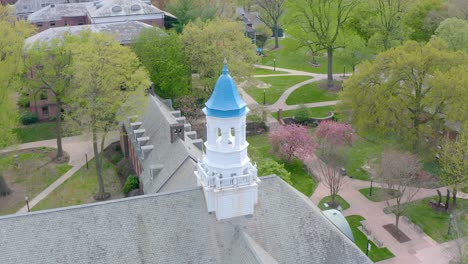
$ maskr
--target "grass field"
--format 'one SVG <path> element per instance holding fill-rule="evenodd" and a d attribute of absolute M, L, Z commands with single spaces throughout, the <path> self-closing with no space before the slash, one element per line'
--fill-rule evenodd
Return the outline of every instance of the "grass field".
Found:
<path fill-rule="evenodd" d="M 310 56 L 307 48 L 297 48 L 296 42 L 290 38 L 280 39 L 280 48 L 276 50 L 269 50 L 268 48 L 264 49 L 264 53 L 268 56 L 263 58 L 263 62 L 259 59 L 259 64 L 270 66 L 275 66 L 281 68 L 292 69 L 316 73 L 327 73 L 327 59 L 326 55 L 322 53 L 317 58 L 317 62 L 321 65 L 318 67 L 311 66 L 312 57 Z M 335 55 L 333 63 L 333 70 L 335 74 L 344 72 L 343 71 L 344 64 L 340 57 Z M 270 47 L 271 42 L 266 44 Z M 351 72 L 350 68 L 346 71 Z"/>
<path fill-rule="evenodd" d="M 395 191 L 395 193 L 394 194 L 390 196 L 388 193 L 388 192 L 391 189 L 384 189 L 376 187 L 373 187 L 372 190 L 372 196 L 369 196 L 370 190 L 370 188 L 364 188 L 359 190 L 359 192 L 371 201 L 376 202 L 381 202 L 386 200 L 387 198 L 392 199 L 398 197 L 399 192 Z M 384 193 L 384 191 L 388 191 L 387 192 L 387 193 Z"/>
<path fill-rule="evenodd" d="M 250 96 L 252 96 L 259 104 L 263 104 L 264 93 L 266 101 L 265 99 L 266 104 L 271 104 L 275 103 L 284 92 L 286 90 L 292 86 L 299 83 L 312 78 L 309 76 L 279 76 L 277 77 L 261 78 L 257 78 L 257 79 L 272 86 L 271 87 L 263 89 L 264 88 L 248 87 L 244 89 Z"/>
<path fill-rule="evenodd" d="M 44 122 L 46 123 L 41 123 L 24 126 L 15 129 L 14 131 L 16 134 L 20 144 L 23 143 L 45 140 L 56 138 L 55 126 L 55 122 Z"/>
<path fill-rule="evenodd" d="M 305 169 L 303 163 L 297 160 L 290 163 L 286 163 L 280 159 L 276 157 L 270 153 L 271 147 L 268 141 L 268 134 L 265 133 L 260 135 L 250 136 L 246 138 L 249 143 L 249 156 L 253 162 L 254 162 L 266 159 L 272 159 L 276 161 L 281 164 L 284 164 L 285 169 L 291 173 L 292 186 L 304 194 L 309 198 L 312 194 L 313 190 L 315 190 L 317 184 L 315 181 L 308 173 Z"/>
<path fill-rule="evenodd" d="M 438 197 L 436 196 L 431 197 L 419 200 L 406 204 L 407 207 L 404 214 L 415 224 L 422 228 L 424 232 L 436 241 L 440 243 L 448 241 L 453 239 L 453 237 L 447 235 L 448 231 L 450 213 L 440 212 L 432 209 L 429 205 L 429 201 L 433 200 L 437 201 Z M 458 210 L 461 215 L 461 219 L 458 219 L 458 228 L 466 235 L 468 231 L 468 199 L 464 199 L 458 198 L 456 210 Z"/>
<path fill-rule="evenodd" d="M 331 196 L 326 196 L 319 202 L 318 206 L 321 210 L 325 210 L 332 209 L 331 207 L 327 207 L 323 204 L 325 203 L 330 204 L 331 202 Z M 341 206 L 342 210 L 345 210 L 349 208 L 350 206 L 350 204 L 340 196 L 338 195 L 337 194 L 335 201 Z"/>
<path fill-rule="evenodd" d="M 366 219 L 359 215 L 352 215 L 346 217 L 347 220 L 351 228 L 356 245 L 365 253 L 367 246 L 367 238 L 365 234 L 361 232 L 358 228 L 362 224 L 359 222 Z M 371 248 L 369 254 L 369 258 L 374 262 L 380 261 L 394 257 L 393 253 L 385 247 L 383 248 L 379 248 L 370 240 Z"/>
<path fill-rule="evenodd" d="M 325 106 L 323 107 L 319 107 L 309 108 L 310 117 L 322 118 L 328 116 L 328 113 L 335 110 L 335 106 Z M 286 111 L 283 111 L 283 117 L 292 117 L 296 115 L 297 110 L 290 110 Z M 276 118 L 278 118 L 278 114 L 277 112 L 273 112 L 272 115 Z"/>
<path fill-rule="evenodd" d="M 337 99 L 337 94 L 322 89 L 318 86 L 318 82 L 314 82 L 303 86 L 295 90 L 286 100 L 286 104 L 293 105 L 311 103 L 328 101 L 332 101 Z"/>
<path fill-rule="evenodd" d="M 0 173 L 4 178 L 8 186 L 12 191 L 10 195 L 4 197 L 0 197 L 0 215 L 14 213 L 25 205 L 25 195 L 32 199 L 45 189 L 62 175 L 66 173 L 72 166 L 68 164 L 58 164 L 53 162 L 50 158 L 55 156 L 55 149 L 47 148 L 36 148 L 6 153 L 0 155 Z M 20 167 L 16 168 L 14 155 L 18 155 Z"/>
<path fill-rule="evenodd" d="M 70 178 L 61 185 L 48 196 L 34 207 L 33 211 L 56 208 L 94 202 L 93 196 L 98 190 L 98 183 L 94 159 L 89 161 L 89 170 L 86 169 L 86 165 L 80 169 Z M 119 198 L 123 197 L 122 189 L 119 178 L 116 171 L 116 167 L 104 158 L 103 171 L 105 191 L 111 193 L 111 199 Z"/>
<path fill-rule="evenodd" d="M 355 141 L 350 149 L 349 155 L 353 158 L 350 160 L 350 164 L 347 168 L 347 174 L 357 179 L 364 180 L 370 180 L 368 172 L 362 168 L 368 161 L 380 156 L 385 146 L 373 143 L 363 138 L 358 137 Z"/>
<path fill-rule="evenodd" d="M 13 130 L 16 134 L 20 144 L 37 141 L 47 140 L 56 138 L 55 122 L 45 122 L 41 123 L 33 124 L 19 127 Z M 62 136 L 65 137 L 77 135 L 69 132 L 62 132 Z"/>
<path fill-rule="evenodd" d="M 260 75 L 277 74 L 287 74 L 287 72 L 280 71 L 276 71 L 267 69 L 259 68 L 255 68 L 254 76 L 255 75 Z"/>

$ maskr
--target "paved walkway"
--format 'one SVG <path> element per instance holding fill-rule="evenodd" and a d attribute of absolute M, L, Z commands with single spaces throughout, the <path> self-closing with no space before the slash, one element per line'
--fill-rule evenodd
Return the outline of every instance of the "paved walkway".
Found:
<path fill-rule="evenodd" d="M 86 158 L 85 154 L 87 154 L 88 161 L 94 157 L 92 146 L 92 142 L 90 138 L 85 136 L 76 136 L 70 137 L 63 138 L 63 148 L 70 156 L 69 164 L 73 167 L 53 183 L 35 197 L 29 201 L 29 206 L 32 208 L 73 175 L 79 169 L 86 164 Z M 56 148 L 56 139 L 49 140 L 39 141 L 24 144 L 0 150 L 0 153 L 10 152 L 9 151 L 33 148 L 42 147 L 47 147 Z M 119 139 L 118 133 L 109 133 L 106 138 L 106 146 Z M 27 212 L 27 207 L 25 206 L 16 213 L 23 213 Z"/>
<path fill-rule="evenodd" d="M 311 79 L 298 83 L 286 89 L 280 97 L 274 104 L 266 106 L 266 109 L 271 112 L 275 112 L 281 109 L 285 111 L 288 110 L 292 110 L 300 108 L 303 105 L 287 105 L 286 101 L 289 96 L 293 92 L 297 89 L 305 85 L 318 81 L 323 80 L 327 78 L 327 74 L 321 74 L 275 67 L 277 71 L 284 72 L 282 73 L 274 74 L 254 75 L 254 77 L 261 78 L 266 77 L 289 76 L 308 76 L 312 77 Z M 328 101 L 326 102 L 322 102 L 302 104 L 308 108 L 336 105 L 340 101 Z M 259 105 L 242 87 L 240 84 L 239 88 L 241 94 L 244 100 L 249 105 Z M 267 122 L 267 126 L 271 128 L 279 125 L 278 121 L 268 114 Z M 262 65 L 255 64 L 254 67 L 272 70 L 274 69 L 274 67 Z M 334 76 L 337 80 L 344 76 L 338 74 Z"/>
<path fill-rule="evenodd" d="M 448 264 L 450 259 L 447 248 L 456 242 L 451 242 L 439 244 L 424 233 L 417 231 L 413 224 L 409 224 L 402 219 L 400 221 L 399 228 L 412 240 L 408 242 L 400 243 L 389 234 L 382 226 L 386 224 L 390 224 L 395 222 L 395 216 L 392 214 L 384 214 L 383 209 L 388 206 L 385 201 L 381 202 L 373 202 L 364 197 L 358 190 L 364 188 L 370 187 L 370 182 L 350 178 L 346 176 L 346 181 L 339 193 L 351 206 L 342 212 L 345 216 L 352 215 L 362 215 L 366 220 L 366 228 L 372 231 L 372 236 L 383 242 L 384 246 L 394 253 L 395 257 L 378 263 L 393 264 L 408 264 L 429 263 Z M 330 195 L 329 190 L 324 184 L 320 183 L 310 199 L 316 204 L 324 197 Z M 436 195 L 436 189 L 420 189 L 414 199 L 416 200 Z M 313 157 L 310 161 L 306 162 L 310 170 L 316 175 L 321 174 L 314 165 L 320 161 Z M 468 198 L 467 194 L 459 192 L 459 198 Z M 438 188 L 442 193 L 446 193 L 446 187 Z M 378 182 L 373 185 L 379 187 Z"/>

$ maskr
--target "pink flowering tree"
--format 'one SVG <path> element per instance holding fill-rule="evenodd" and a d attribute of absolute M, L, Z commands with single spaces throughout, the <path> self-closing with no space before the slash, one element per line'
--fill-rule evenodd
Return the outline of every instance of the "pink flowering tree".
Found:
<path fill-rule="evenodd" d="M 282 158 L 289 162 L 294 158 L 298 158 L 298 159 L 303 161 L 310 157 L 315 151 L 316 145 L 308 131 L 307 127 L 301 125 L 293 124 L 289 124 L 291 125 L 282 126 L 275 130 L 269 133 L 269 139 L 273 149 L 273 152 L 280 156 Z"/>
<path fill-rule="evenodd" d="M 351 125 L 328 120 L 320 123 L 316 130 L 315 134 L 318 139 L 322 141 L 322 140 L 326 141 L 331 144 L 337 146 L 347 146 L 345 145 L 351 146 L 354 139 L 353 133 L 353 129 Z"/>
<path fill-rule="evenodd" d="M 318 159 L 313 162 L 317 175 L 325 186 L 329 188 L 331 199 L 330 207 L 336 208 L 339 205 L 336 201 L 336 197 L 341 189 L 346 183 L 346 177 L 343 177 L 341 169 L 345 167 L 348 160 L 348 147 L 351 146 L 354 139 L 352 127 L 350 125 L 331 121 L 322 121 L 316 130 L 315 135 L 318 140 L 319 144 L 317 152 Z"/>

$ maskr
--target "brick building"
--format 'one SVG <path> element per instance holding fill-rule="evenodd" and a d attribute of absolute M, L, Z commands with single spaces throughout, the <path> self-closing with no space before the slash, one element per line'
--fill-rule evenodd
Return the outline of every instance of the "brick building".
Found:
<path fill-rule="evenodd" d="M 84 30 L 89 30 L 93 32 L 101 32 L 108 33 L 114 36 L 117 41 L 124 45 L 129 45 L 135 40 L 143 29 L 152 27 L 150 25 L 137 21 L 131 21 L 127 22 L 107 23 L 100 24 L 84 25 L 64 27 L 50 28 L 43 31 L 27 39 L 25 43 L 26 47 L 31 47 L 35 42 L 42 41 L 48 42 L 55 38 L 60 37 L 67 33 L 76 34 Z M 51 119 L 56 116 L 58 110 L 53 93 L 48 93 L 30 94 L 30 111 L 37 114 L 39 120 L 46 120 Z M 33 78 L 33 72 L 31 71 L 28 76 Z"/>
<path fill-rule="evenodd" d="M 36 11 L 28 15 L 27 20 L 38 27 L 38 31 L 43 31 L 55 27 L 74 26 L 78 25 L 112 23 L 130 21 L 139 21 L 154 26 L 164 28 L 164 22 L 165 12 L 160 10 L 149 3 L 141 0 L 102 0 L 93 2 L 48 4 Z"/>

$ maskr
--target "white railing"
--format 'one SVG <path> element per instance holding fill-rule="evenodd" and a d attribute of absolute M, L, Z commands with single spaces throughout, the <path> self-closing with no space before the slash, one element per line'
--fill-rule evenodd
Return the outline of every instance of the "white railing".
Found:
<path fill-rule="evenodd" d="M 203 163 L 197 163 L 197 172 L 199 179 L 203 185 L 220 189 L 240 186 L 247 185 L 251 184 L 257 180 L 257 171 L 256 167 L 251 164 L 249 164 L 248 170 L 247 174 L 242 175 L 238 176 L 227 177 L 221 178 L 221 174 L 217 173 L 210 173 L 213 175 L 208 175 L 205 167 Z"/>

